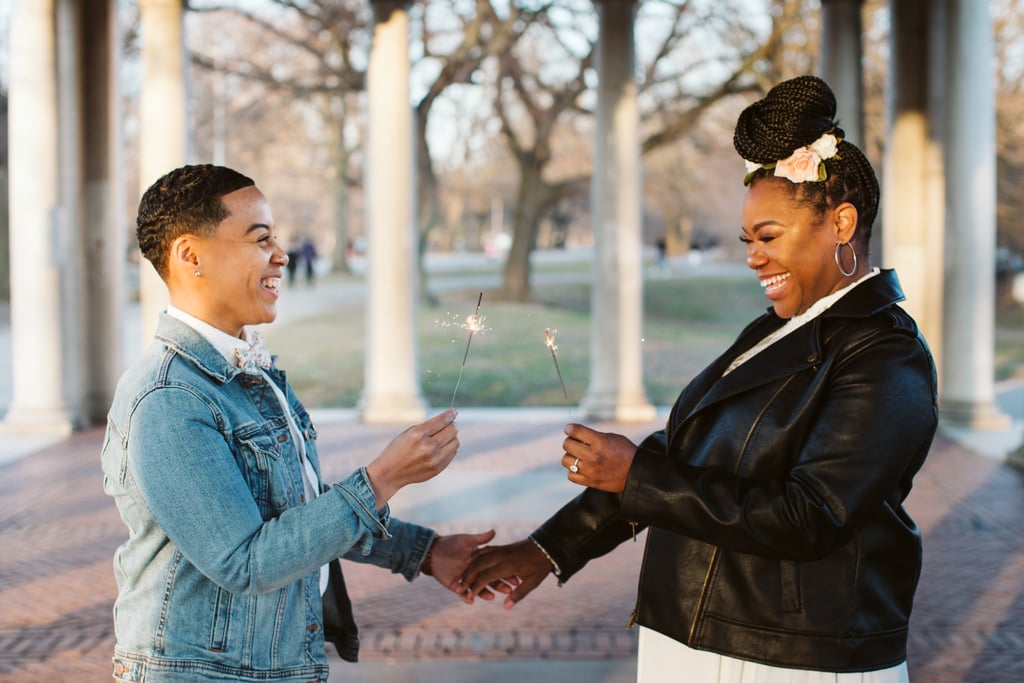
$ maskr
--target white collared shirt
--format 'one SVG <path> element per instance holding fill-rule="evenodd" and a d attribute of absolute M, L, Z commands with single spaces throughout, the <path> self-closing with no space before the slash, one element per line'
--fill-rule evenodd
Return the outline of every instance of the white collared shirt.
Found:
<path fill-rule="evenodd" d="M 813 303 L 806 311 L 787 320 L 784 325 L 767 336 L 735 359 L 724 372 L 723 376 L 727 375 L 739 366 L 772 344 L 786 336 L 824 312 L 851 290 L 858 285 L 880 273 L 880 269 L 876 267 L 863 277 L 824 297 Z"/>

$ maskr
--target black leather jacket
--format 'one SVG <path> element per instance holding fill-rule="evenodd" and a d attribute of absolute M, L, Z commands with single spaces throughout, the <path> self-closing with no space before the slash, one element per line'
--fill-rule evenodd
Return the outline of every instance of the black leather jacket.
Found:
<path fill-rule="evenodd" d="M 869 671 L 905 661 L 908 623 L 922 559 L 919 530 L 902 505 L 930 447 L 937 425 L 936 378 L 932 357 L 912 318 L 894 304 L 904 298 L 895 274 L 886 270 L 851 290 L 831 308 L 723 377 L 724 369 L 738 355 L 785 322 L 770 312 L 748 325 L 735 344 L 683 389 L 664 428 L 641 442 L 623 493 L 614 495 L 587 488 L 531 535 L 560 567 L 562 580 L 631 536 L 637 528 L 649 528 L 635 616 L 640 623 L 689 646 L 776 666 L 836 672 Z"/>

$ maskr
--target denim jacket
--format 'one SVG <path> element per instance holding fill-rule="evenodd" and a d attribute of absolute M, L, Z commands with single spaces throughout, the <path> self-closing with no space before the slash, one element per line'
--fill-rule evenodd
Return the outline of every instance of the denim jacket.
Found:
<path fill-rule="evenodd" d="M 332 563 L 332 581 L 327 597 L 348 604 L 336 557 L 380 566 L 413 580 L 435 534 L 431 530 L 390 518 L 387 505 L 379 512 L 364 468 L 356 471 L 309 502 L 304 499 L 301 467 L 281 405 L 263 373 L 249 374 L 230 364 L 210 343 L 189 326 L 162 313 L 155 341 L 121 378 L 111 407 L 102 453 L 105 492 L 114 498 L 130 537 L 117 551 L 113 563 L 120 593 L 113 608 L 117 643 L 114 662 L 115 681 L 144 682 L 226 680 L 292 682 L 327 681 L 327 668 L 324 611 L 319 588 L 319 567 Z M 320 475 L 313 423 L 276 366 L 266 372 L 285 394 L 305 441 L 306 454 Z M 326 611 L 337 613 L 333 602 Z"/>

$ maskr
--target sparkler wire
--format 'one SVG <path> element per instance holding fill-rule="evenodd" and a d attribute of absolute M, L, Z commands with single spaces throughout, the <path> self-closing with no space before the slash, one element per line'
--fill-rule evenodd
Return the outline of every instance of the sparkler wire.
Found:
<path fill-rule="evenodd" d="M 482 299 L 482 292 L 480 292 L 474 314 L 468 319 L 465 326 L 469 333 L 463 359 L 460 368 L 456 384 L 451 399 L 450 408 L 454 407 L 455 400 L 461 381 L 473 336 L 479 327 L 479 312 Z"/>
<path fill-rule="evenodd" d="M 565 384 L 559 365 L 556 352 L 557 348 L 550 328 L 545 330 L 546 344 L 550 351 L 556 371 L 565 400 L 568 404 L 569 401 Z"/>

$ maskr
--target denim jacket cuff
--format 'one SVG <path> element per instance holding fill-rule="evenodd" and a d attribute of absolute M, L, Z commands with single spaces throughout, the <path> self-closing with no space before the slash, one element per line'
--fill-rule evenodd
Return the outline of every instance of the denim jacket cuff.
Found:
<path fill-rule="evenodd" d="M 361 467 L 342 481 L 338 482 L 333 486 L 339 489 L 350 503 L 352 509 L 360 523 L 366 526 L 372 532 L 363 536 L 359 546 L 359 551 L 365 556 L 371 552 L 374 540 L 379 538 L 390 539 L 391 535 L 389 529 L 391 521 L 389 505 L 385 504 L 379 513 L 376 509 L 376 500 L 365 467 Z"/>

